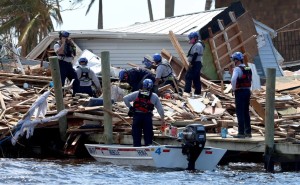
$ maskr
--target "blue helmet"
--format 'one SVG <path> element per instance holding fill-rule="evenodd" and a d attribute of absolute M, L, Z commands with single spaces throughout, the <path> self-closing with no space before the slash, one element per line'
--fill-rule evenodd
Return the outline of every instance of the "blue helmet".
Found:
<path fill-rule="evenodd" d="M 153 81 L 150 79 L 145 79 L 143 82 L 143 88 L 148 89 L 152 89 L 153 87 Z"/>
<path fill-rule="evenodd" d="M 121 82 L 125 82 L 126 81 L 125 76 L 127 76 L 128 75 L 126 70 L 124 69 L 122 69 L 119 73 L 119 79 Z"/>
<path fill-rule="evenodd" d="M 159 53 L 155 53 L 153 56 L 153 60 L 157 63 L 161 62 L 162 58 L 160 54 Z"/>
<path fill-rule="evenodd" d="M 189 40 L 190 40 L 196 37 L 198 38 L 199 36 L 197 32 L 191 32 L 188 36 Z"/>
<path fill-rule="evenodd" d="M 66 31 L 60 31 L 59 33 L 59 37 L 69 37 L 70 33 Z"/>
<path fill-rule="evenodd" d="M 86 57 L 81 57 L 83 58 L 80 58 L 78 62 L 79 62 L 80 65 L 87 65 L 88 61 Z"/>
<path fill-rule="evenodd" d="M 231 57 L 233 61 L 234 60 L 236 60 L 234 59 L 241 61 L 245 58 L 244 57 L 242 53 L 240 52 L 237 52 L 233 53 Z"/>

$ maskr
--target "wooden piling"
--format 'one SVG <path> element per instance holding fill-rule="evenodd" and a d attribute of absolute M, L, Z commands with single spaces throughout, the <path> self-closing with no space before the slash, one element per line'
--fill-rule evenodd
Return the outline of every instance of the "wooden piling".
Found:
<path fill-rule="evenodd" d="M 54 83 L 54 91 L 55 95 L 56 105 L 57 112 L 61 112 L 60 111 L 65 109 L 63 101 L 63 95 L 61 78 L 59 65 L 58 61 L 57 56 L 53 56 L 49 57 L 51 71 L 52 79 Z M 67 126 L 67 120 L 66 116 L 62 116 L 64 117 L 59 118 L 59 129 L 61 140 L 65 142 L 67 138 L 66 136 Z"/>
<path fill-rule="evenodd" d="M 268 68 L 267 71 L 266 92 L 266 97 L 265 124 L 265 168 L 267 172 L 273 172 L 274 170 L 274 162 L 273 158 L 274 148 L 274 119 L 275 99 L 275 81 L 276 69 L 272 68 Z"/>
<path fill-rule="evenodd" d="M 102 75 L 102 79 L 103 99 L 103 105 L 106 110 L 108 110 L 112 111 L 111 96 L 111 89 L 110 70 L 110 66 L 109 53 L 108 51 L 105 51 L 101 52 L 101 64 L 102 72 L 101 70 Z M 112 117 L 108 112 L 104 112 L 104 143 L 107 144 L 111 144 L 113 143 L 112 128 Z"/>

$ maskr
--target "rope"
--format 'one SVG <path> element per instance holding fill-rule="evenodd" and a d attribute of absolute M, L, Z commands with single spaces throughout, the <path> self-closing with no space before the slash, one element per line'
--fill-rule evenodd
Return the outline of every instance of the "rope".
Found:
<path fill-rule="evenodd" d="M 289 23 L 286 25 L 276 30 L 276 32 L 277 32 L 282 29 L 300 20 L 300 18 L 298 18 L 298 19 L 290 23 Z"/>

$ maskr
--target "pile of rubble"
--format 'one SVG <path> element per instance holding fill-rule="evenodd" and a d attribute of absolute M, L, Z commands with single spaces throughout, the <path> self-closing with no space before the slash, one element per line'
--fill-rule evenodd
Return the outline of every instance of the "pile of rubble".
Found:
<path fill-rule="evenodd" d="M 208 133 L 220 133 L 222 127 L 230 128 L 231 132 L 228 134 L 235 134 L 234 131 L 237 131 L 237 118 L 235 112 L 235 107 L 234 98 L 231 94 L 231 84 L 226 84 L 222 86 L 202 78 L 203 91 L 201 96 L 196 96 L 184 97 L 174 93 L 173 94 L 170 86 L 160 88 L 161 99 L 165 112 L 165 121 L 178 129 L 185 127 L 188 124 L 198 122 L 204 125 Z M 46 76 L 22 75 L 7 73 L 0 73 L 1 78 L 0 87 L 0 137 L 10 134 L 10 132 L 25 115 L 35 100 L 46 91 L 50 90 L 51 94 L 47 99 L 47 110 L 46 117 L 57 113 L 53 88 L 48 86 L 52 79 Z M 91 98 L 83 94 L 72 97 L 70 92 L 66 91 L 64 97 L 65 108 L 69 111 L 67 115 L 69 127 L 68 132 L 103 132 L 104 112 L 109 113 L 112 117 L 113 131 L 125 134 L 131 134 L 131 128 L 132 118 L 127 115 L 128 110 L 121 98 L 127 93 L 117 85 L 119 83 L 112 83 L 111 88 L 113 102 L 112 110 L 107 110 L 102 105 L 92 106 L 89 105 Z M 289 87 L 283 88 L 283 82 L 277 82 L 276 87 L 281 87 L 281 89 L 276 91 L 275 104 L 275 136 L 292 139 L 296 141 L 300 139 L 300 113 L 299 106 L 300 102 L 299 89 L 290 90 Z M 251 104 L 250 108 L 251 120 L 253 135 L 264 135 L 265 109 L 265 102 L 266 92 L 264 87 L 259 90 L 252 91 Z M 153 121 L 155 134 L 161 134 L 160 129 L 160 119 L 158 113 L 154 111 Z M 41 127 L 46 127 L 58 125 L 57 121 L 37 126 Z M 96 125 L 98 127 L 82 127 L 88 123 Z M 164 92 L 168 92 L 171 96 L 164 96 Z"/>

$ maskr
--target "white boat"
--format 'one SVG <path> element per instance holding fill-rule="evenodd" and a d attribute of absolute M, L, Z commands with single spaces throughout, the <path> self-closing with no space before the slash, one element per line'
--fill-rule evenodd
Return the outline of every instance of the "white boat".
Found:
<path fill-rule="evenodd" d="M 137 147 L 122 145 L 116 145 L 94 144 L 84 144 L 90 155 L 100 162 L 108 162 L 117 165 L 129 165 L 148 166 L 160 168 L 174 168 L 187 169 L 188 163 L 187 156 L 182 154 L 182 147 L 180 146 L 165 145 L 151 146 Z M 197 160 L 195 164 L 195 169 L 200 170 L 211 170 L 216 169 L 217 165 L 224 155 L 227 149 L 205 147 L 202 151 Z"/>

